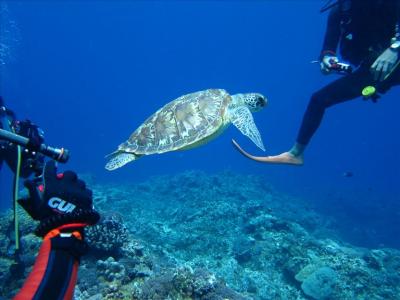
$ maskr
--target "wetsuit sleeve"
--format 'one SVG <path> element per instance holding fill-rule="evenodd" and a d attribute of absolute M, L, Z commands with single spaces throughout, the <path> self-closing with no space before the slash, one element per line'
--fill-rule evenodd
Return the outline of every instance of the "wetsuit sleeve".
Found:
<path fill-rule="evenodd" d="M 320 58 L 327 54 L 334 55 L 336 55 L 336 52 L 338 45 L 341 33 L 341 29 L 340 22 L 341 21 L 339 8 L 337 6 L 333 8 L 332 8 L 329 14 L 328 19 L 326 31 L 322 48 Z"/>
<path fill-rule="evenodd" d="M 396 0 L 395 3 L 396 17 L 396 21 L 394 33 L 394 37 L 397 41 L 398 40 L 400 39 L 400 0 Z"/>
<path fill-rule="evenodd" d="M 76 284 L 80 253 L 84 242 L 74 236 L 64 237 L 59 236 L 44 240 L 40 249 L 32 270 L 19 293 L 15 296 L 14 300 L 20 300 L 31 299 L 35 300 L 46 299 L 72 299 L 75 285 Z"/>

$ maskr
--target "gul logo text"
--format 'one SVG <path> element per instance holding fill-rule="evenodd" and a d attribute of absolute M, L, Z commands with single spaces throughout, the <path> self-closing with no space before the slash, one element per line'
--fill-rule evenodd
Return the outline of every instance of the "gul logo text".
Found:
<path fill-rule="evenodd" d="M 66 202 L 66 201 L 56 197 L 53 197 L 49 199 L 48 204 L 50 207 L 55 209 L 59 211 L 64 213 L 68 213 L 72 212 L 75 208 L 76 207 L 74 204 Z"/>

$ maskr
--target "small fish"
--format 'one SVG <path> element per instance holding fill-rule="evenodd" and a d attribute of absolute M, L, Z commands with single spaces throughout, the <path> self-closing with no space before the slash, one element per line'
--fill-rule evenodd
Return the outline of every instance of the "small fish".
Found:
<path fill-rule="evenodd" d="M 346 171 L 341 175 L 344 177 L 348 177 L 349 178 L 354 176 L 354 173 L 351 171 Z"/>

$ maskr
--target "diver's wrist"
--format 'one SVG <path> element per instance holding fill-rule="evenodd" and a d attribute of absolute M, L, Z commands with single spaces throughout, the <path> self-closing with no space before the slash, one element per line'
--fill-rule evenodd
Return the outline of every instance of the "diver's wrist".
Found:
<path fill-rule="evenodd" d="M 392 51 L 399 52 L 400 48 L 400 40 L 395 40 L 397 41 L 393 41 L 390 46 L 390 48 Z"/>

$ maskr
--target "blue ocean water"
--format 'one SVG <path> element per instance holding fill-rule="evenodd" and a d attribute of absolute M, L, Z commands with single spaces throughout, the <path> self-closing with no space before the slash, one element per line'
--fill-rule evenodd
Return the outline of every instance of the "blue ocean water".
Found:
<path fill-rule="evenodd" d="M 209 88 L 224 88 L 232 94 L 242 92 L 261 92 L 269 99 L 268 107 L 254 116 L 267 148 L 267 154 L 275 154 L 288 149 L 294 142 L 301 119 L 311 94 L 325 84 L 335 79 L 335 75 L 325 77 L 320 74 L 318 65 L 309 63 L 318 57 L 324 33 L 327 15 L 318 13 L 323 1 L 20 1 L 3 1 L 8 7 L 8 16 L 18 27 L 19 41 L 10 39 L 12 52 L 7 63 L 1 66 L 0 92 L 9 107 L 15 111 L 20 119 L 29 118 L 45 130 L 47 144 L 70 148 L 71 160 L 61 169 L 73 169 L 81 173 L 92 173 L 98 182 L 142 182 L 155 175 L 176 174 L 186 170 L 201 170 L 212 173 L 226 169 L 238 173 L 259 175 L 282 191 L 306 199 L 322 213 L 337 217 L 344 233 L 356 225 L 366 231 L 374 230 L 379 238 L 369 242 L 362 234 L 350 234 L 346 238 L 356 244 L 367 246 L 387 245 L 398 248 L 400 204 L 398 138 L 399 90 L 394 88 L 376 104 L 359 99 L 329 109 L 319 130 L 307 150 L 303 167 L 264 165 L 244 159 L 231 145 L 231 138 L 238 140 L 246 149 L 258 155 L 264 155 L 233 126 L 215 141 L 194 150 L 145 157 L 114 172 L 104 171 L 105 155 L 113 151 L 138 126 L 151 114 L 166 103 L 184 94 Z M 1 170 L 1 206 L 6 207 L 9 202 L 10 173 Z M 353 172 L 354 177 L 344 177 L 343 172 Z"/>

